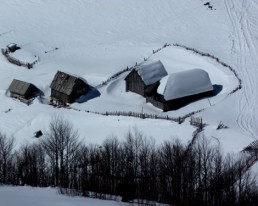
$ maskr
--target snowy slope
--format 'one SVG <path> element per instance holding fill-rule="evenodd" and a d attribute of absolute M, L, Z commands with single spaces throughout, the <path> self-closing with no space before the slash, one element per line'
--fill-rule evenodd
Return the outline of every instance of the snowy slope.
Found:
<path fill-rule="evenodd" d="M 83 206 L 87 205 L 96 206 L 104 205 L 107 206 L 122 206 L 129 205 L 125 203 L 106 200 L 101 200 L 89 198 L 77 197 L 72 197 L 61 195 L 57 193 L 56 189 L 50 188 L 40 188 L 24 187 L 20 187 L 0 186 L 0 193 L 1 205 L 16 206 L 24 205 L 28 206 L 32 206 L 36 205 L 41 206 Z"/>
<path fill-rule="evenodd" d="M 103 0 L 15 0 L 11 1 L 1 0 L 0 15 L 1 26 L 0 31 L 0 47 L 3 48 L 10 43 L 17 43 L 25 53 L 16 57 L 28 59 L 38 56 L 40 61 L 30 70 L 12 65 L 1 55 L 0 60 L 0 109 L 1 131 L 15 137 L 17 145 L 38 141 L 32 138 L 32 134 L 39 129 L 46 131 L 52 116 L 56 114 L 62 114 L 73 123 L 87 143 L 101 143 L 106 136 L 115 135 L 122 139 L 129 129 L 136 127 L 148 136 L 153 136 L 159 143 L 172 137 L 181 137 L 184 143 L 191 139 L 191 134 L 195 128 L 191 127 L 188 120 L 181 125 L 165 120 L 138 119 L 130 117 L 115 117 L 105 116 L 84 112 L 129 111 L 167 115 L 177 117 L 201 109 L 206 109 L 196 116 L 202 116 L 207 126 L 204 131 L 210 139 L 218 138 L 224 150 L 238 152 L 245 146 L 258 137 L 258 131 L 256 125 L 258 114 L 256 103 L 258 98 L 257 85 L 258 54 L 257 17 L 258 3 L 254 0 L 238 0 L 210 1 L 215 9 L 211 10 L 204 6 L 205 1 L 147 0 L 134 1 L 112 0 L 107 1 Z M 125 92 L 124 79 L 126 72 L 103 87 L 99 88 L 100 96 L 81 103 L 75 103 L 70 106 L 81 111 L 54 108 L 46 104 L 49 98 L 50 92 L 49 86 L 55 74 L 59 70 L 80 76 L 85 79 L 93 86 L 98 85 L 117 72 L 141 62 L 149 56 L 148 63 L 161 60 L 168 74 L 195 68 L 201 68 L 208 72 L 212 83 L 223 86 L 218 95 L 209 99 L 203 99 L 188 105 L 179 110 L 165 113 L 148 103 L 139 95 Z M 45 93 L 43 102 L 36 99 L 32 105 L 28 106 L 10 98 L 5 93 L 13 78 L 31 82 Z M 237 70 L 243 84 L 243 89 L 229 96 L 227 94 L 237 86 L 237 81 L 232 73 L 213 60 L 193 53 L 180 48 L 168 47 L 155 54 L 151 52 L 161 47 L 165 43 L 179 43 L 214 55 Z M 216 127 L 221 120 L 230 129 L 217 131 Z"/>

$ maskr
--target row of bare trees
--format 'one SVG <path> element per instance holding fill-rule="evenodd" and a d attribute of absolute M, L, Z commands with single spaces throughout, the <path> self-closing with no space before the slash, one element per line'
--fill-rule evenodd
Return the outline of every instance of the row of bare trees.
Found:
<path fill-rule="evenodd" d="M 258 205 L 258 191 L 256 182 L 248 170 L 244 169 L 248 155 L 243 155 L 237 159 L 230 155 L 222 155 L 219 147 L 211 146 L 208 140 L 201 135 L 190 148 L 179 141 L 171 141 L 165 142 L 161 145 L 156 145 L 154 139 L 147 138 L 137 130 L 128 132 L 123 142 L 114 137 L 107 138 L 102 145 L 85 145 L 79 139 L 78 133 L 68 121 L 58 117 L 51 121 L 48 134 L 42 137 L 39 143 L 20 147 L 18 151 L 14 151 L 14 140 L 0 133 L 0 182 L 8 184 L 39 186 L 58 186 L 65 193 L 104 198 L 113 198 L 119 196 L 125 201 L 139 200 L 139 202 L 149 203 L 158 202 L 174 205 L 203 205 L 207 206 L 224 205 Z"/>
<path fill-rule="evenodd" d="M 12 169 L 13 154 L 14 140 L 13 138 L 9 138 L 4 134 L 0 133 L 0 183 L 8 183 L 12 181 L 12 174 L 9 173 L 9 171 L 12 171 L 13 167 Z"/>

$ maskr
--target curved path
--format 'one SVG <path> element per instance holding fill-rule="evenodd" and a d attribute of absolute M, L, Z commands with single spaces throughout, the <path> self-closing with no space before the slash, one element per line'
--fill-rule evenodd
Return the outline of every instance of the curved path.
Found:
<path fill-rule="evenodd" d="M 258 138 L 258 131 L 257 127 L 258 117 L 258 108 L 257 104 L 258 96 L 258 51 L 258 40 L 254 38 L 254 27 L 257 23 L 255 17 L 255 13 L 258 9 L 258 5 L 256 0 L 224 0 L 225 5 L 227 9 L 228 15 L 232 24 L 235 40 L 234 39 L 235 44 L 233 49 L 236 53 L 237 59 L 237 66 L 239 70 L 240 77 L 244 80 L 243 88 L 239 102 L 238 115 L 237 122 L 241 129 L 246 133 L 252 137 L 256 139 Z"/>

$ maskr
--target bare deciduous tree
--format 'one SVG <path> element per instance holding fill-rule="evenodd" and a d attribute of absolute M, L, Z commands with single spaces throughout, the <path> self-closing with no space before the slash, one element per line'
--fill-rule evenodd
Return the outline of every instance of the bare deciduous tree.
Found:
<path fill-rule="evenodd" d="M 13 158 L 14 142 L 14 138 L 7 138 L 7 137 L 4 133 L 3 135 L 0 131 L 0 181 L 4 183 L 7 183 L 7 172 L 8 168 L 11 164 L 12 158 Z"/>
<path fill-rule="evenodd" d="M 47 138 L 43 139 L 42 144 L 43 148 L 45 149 L 47 154 L 51 160 L 52 164 L 54 164 L 52 168 L 54 169 L 54 183 L 56 186 L 69 187 L 70 182 L 68 181 L 71 177 L 69 171 L 70 173 L 71 166 L 74 162 L 74 158 L 76 157 L 80 144 L 78 140 L 78 133 L 73 127 L 71 123 L 60 116 L 57 116 L 52 119 L 47 137 Z"/>

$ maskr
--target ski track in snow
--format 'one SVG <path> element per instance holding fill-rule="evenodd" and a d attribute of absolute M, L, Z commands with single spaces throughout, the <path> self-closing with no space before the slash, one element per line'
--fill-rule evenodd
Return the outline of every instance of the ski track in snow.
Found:
<path fill-rule="evenodd" d="M 237 54 L 237 66 L 239 70 L 240 75 L 244 81 L 242 93 L 239 101 L 239 105 L 237 123 L 243 131 L 245 131 L 247 134 L 256 139 L 258 138 L 258 132 L 256 128 L 257 116 L 256 102 L 258 98 L 258 94 L 256 89 L 258 85 L 257 84 L 258 75 L 257 71 L 258 67 L 258 59 L 257 61 L 258 53 L 256 50 L 257 46 L 254 44 L 256 43 L 252 33 L 251 23 L 249 21 L 252 14 L 250 10 L 254 3 L 254 0 L 244 1 L 224 0 L 225 5 L 231 22 L 234 29 L 234 33 L 236 37 L 236 42 L 239 48 L 238 52 L 236 48 Z M 255 65 L 255 67 L 250 67 L 251 65 Z"/>

